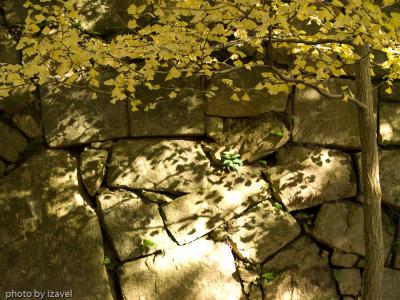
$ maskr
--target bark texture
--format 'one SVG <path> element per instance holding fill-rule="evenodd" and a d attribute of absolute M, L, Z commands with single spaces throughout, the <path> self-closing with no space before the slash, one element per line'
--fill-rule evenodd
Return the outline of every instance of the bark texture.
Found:
<path fill-rule="evenodd" d="M 361 45 L 357 50 L 361 58 L 357 68 L 356 77 L 356 81 L 358 88 L 358 100 L 367 106 L 364 108 L 359 108 L 359 121 L 361 141 L 363 188 L 362 192 L 365 197 L 364 206 L 364 222 L 366 257 L 366 266 L 363 275 L 363 300 L 378 300 L 382 299 L 382 289 L 384 258 L 383 236 L 382 232 L 381 209 L 381 191 L 379 179 L 379 162 L 377 140 L 377 125 L 374 116 L 373 91 L 371 83 L 369 49 L 368 45 Z"/>

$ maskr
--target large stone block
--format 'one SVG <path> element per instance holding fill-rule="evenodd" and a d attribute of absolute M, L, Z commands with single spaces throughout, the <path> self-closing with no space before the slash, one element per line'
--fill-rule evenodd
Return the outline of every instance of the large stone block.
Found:
<path fill-rule="evenodd" d="M 16 129 L 7 125 L 0 121 L 0 157 L 9 162 L 16 162 L 20 154 L 24 151 L 27 146 L 27 141 L 25 137 Z"/>
<path fill-rule="evenodd" d="M 216 182 L 205 189 L 177 198 L 169 204 L 163 207 L 165 221 L 168 229 L 180 245 L 188 243 L 208 233 L 226 221 L 243 212 L 248 208 L 266 199 L 267 193 L 262 191 L 267 187 L 266 182 L 261 178 L 259 170 L 255 168 L 247 167 L 242 167 L 238 173 L 230 173 L 219 178 Z"/>
<path fill-rule="evenodd" d="M 294 300 L 323 299 L 336 300 L 340 299 L 336 287 L 329 264 L 328 258 L 320 255 L 320 250 L 316 244 L 308 237 L 302 237 L 292 243 L 277 254 L 271 260 L 264 264 L 262 270 L 263 274 L 270 275 L 263 281 L 264 299 L 289 299 Z"/>
<path fill-rule="evenodd" d="M 296 146 L 292 147 L 284 148 L 278 152 L 278 165 L 264 171 L 264 174 L 268 177 L 273 189 L 275 195 L 284 205 L 290 211 L 292 211 L 316 206 L 324 202 L 336 200 L 356 196 L 357 192 L 356 178 L 353 170 L 350 156 L 340 151 L 336 150 L 318 148 L 312 149 Z"/>
<path fill-rule="evenodd" d="M 266 258 L 274 254 L 294 239 L 301 232 L 301 228 L 290 214 L 273 206 L 270 201 L 264 201 L 241 216 L 227 223 L 228 231 L 229 243 L 236 254 L 243 259 L 247 260 L 254 263 L 260 263 L 264 262 Z"/>
<path fill-rule="evenodd" d="M 293 110 L 294 121 L 293 138 L 295 142 L 325 146 L 332 146 L 341 148 L 354 149 L 360 148 L 360 137 L 358 119 L 358 110 L 357 106 L 351 103 L 327 98 L 322 96 L 316 91 L 310 88 L 296 89 Z M 341 87 L 348 86 L 353 93 L 356 94 L 356 86 L 354 81 L 345 79 L 332 79 L 325 84 L 332 93 L 339 94 L 342 92 Z M 373 96 L 377 99 L 377 95 Z"/>
<path fill-rule="evenodd" d="M 60 85 L 53 84 L 40 89 L 42 114 L 45 136 L 48 143 L 51 147 L 62 147 L 124 137 L 129 137 L 129 123 L 127 113 L 127 103 L 123 101 L 114 104 L 110 103 L 111 98 L 107 95 L 99 93 L 97 100 L 91 100 L 91 91 L 80 88 L 71 88 Z"/>
<path fill-rule="evenodd" d="M 159 84 L 162 89 L 154 90 L 149 90 L 147 87 L 141 86 L 137 88 L 136 93 L 137 98 L 141 100 L 142 104 L 139 111 L 130 111 L 129 115 L 130 119 L 130 135 L 134 137 L 159 136 L 196 136 L 205 134 L 204 101 L 200 93 L 195 91 L 200 89 L 200 81 L 195 81 L 189 82 L 185 79 L 166 81 L 161 79 L 154 82 L 153 84 Z M 171 86 L 176 86 L 183 89 L 181 92 L 177 92 L 177 96 L 173 99 L 168 98 L 168 94 L 172 91 L 165 88 L 171 88 Z M 155 108 L 147 111 L 143 111 L 145 106 L 155 104 Z M 191 86 L 194 90 L 184 90 Z"/>
<path fill-rule="evenodd" d="M 400 102 L 398 103 L 381 103 L 379 110 L 379 140 L 380 144 L 387 145 L 400 145 Z"/>
<path fill-rule="evenodd" d="M 96 214 L 85 202 L 81 195 L 79 186 L 75 159 L 65 151 L 44 151 L 34 155 L 22 165 L 7 176 L 0 180 L 0 228 L 0 270 L 2 277 L 0 284 L 0 294 L 4 296 L 6 291 L 48 291 L 72 291 L 72 298 L 87 300 L 91 299 L 104 300 L 112 300 L 107 274 L 103 262 L 104 257 L 101 232 Z"/>
<path fill-rule="evenodd" d="M 80 163 L 80 172 L 83 183 L 87 191 L 90 196 L 94 196 L 100 187 L 105 176 L 108 154 L 108 150 L 97 149 L 85 148 L 81 154 Z"/>
<path fill-rule="evenodd" d="M 159 213 L 158 205 L 150 202 L 144 201 L 134 193 L 122 190 L 117 190 L 102 194 L 97 197 L 97 202 L 100 209 L 106 230 L 121 260 L 140 257 L 140 256 L 168 248 L 176 244 L 170 239 L 164 227 L 163 221 Z"/>
<path fill-rule="evenodd" d="M 400 270 L 396 270 L 388 268 L 385 268 L 383 274 L 383 282 L 382 293 L 383 291 L 382 299 L 387 300 L 396 300 L 399 298 L 400 292 Z"/>
<path fill-rule="evenodd" d="M 258 83 L 264 79 L 261 74 L 263 71 L 259 69 L 254 69 L 250 71 L 244 70 L 222 75 L 218 75 L 211 79 L 210 86 L 214 85 L 219 87 L 215 97 L 207 99 L 206 106 L 206 115 L 225 117 L 241 117 L 254 116 L 263 113 L 273 111 L 285 111 L 288 98 L 288 94 L 284 93 L 280 93 L 276 95 L 271 95 L 265 90 L 254 90 L 254 88 Z M 221 80 L 225 78 L 232 80 L 235 85 L 243 89 L 253 89 L 248 92 L 251 101 L 235 101 L 231 100 L 232 91 Z"/>
<path fill-rule="evenodd" d="M 336 248 L 346 253 L 353 253 L 365 256 L 364 233 L 364 218 L 363 207 L 358 203 L 347 201 L 339 201 L 341 202 L 327 203 L 322 205 L 316 217 L 312 234 L 316 240 L 332 248 Z M 382 215 L 385 250 L 385 258 L 388 255 L 394 238 L 394 225 L 392 220 L 385 214 Z"/>
<path fill-rule="evenodd" d="M 137 140 L 121 140 L 114 144 L 112 151 L 109 169 L 107 175 L 107 182 L 108 186 L 116 188 L 124 187 L 137 190 L 144 189 L 174 193 L 189 193 L 203 188 L 207 183 L 207 174 L 210 164 L 201 147 L 198 143 L 192 141 L 182 140 L 141 139 Z"/>
<path fill-rule="evenodd" d="M 186 300 L 190 300 L 194 299 L 199 300 L 222 299 L 237 300 L 241 299 L 242 294 L 240 282 L 234 276 L 236 270 L 233 256 L 228 246 L 222 243 L 214 243 L 206 239 L 202 239 L 184 246 L 178 246 L 168 251 L 163 255 L 158 255 L 154 257 L 149 257 L 124 264 L 121 269 L 121 273 L 120 277 L 122 293 L 126 299 L 153 299 L 174 300 L 179 299 Z"/>

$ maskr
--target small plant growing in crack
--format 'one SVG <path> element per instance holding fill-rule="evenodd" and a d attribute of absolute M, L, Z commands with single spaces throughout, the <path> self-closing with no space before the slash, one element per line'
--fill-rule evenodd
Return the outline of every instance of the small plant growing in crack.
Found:
<path fill-rule="evenodd" d="M 274 202 L 273 205 L 276 209 L 281 210 L 283 210 L 283 208 L 282 204 L 278 202 Z"/>
<path fill-rule="evenodd" d="M 265 282 L 268 283 L 272 283 L 278 280 L 280 276 L 280 273 L 276 272 L 265 272 L 261 275 L 261 279 Z"/>
<path fill-rule="evenodd" d="M 281 130 L 272 130 L 270 133 L 275 136 L 282 138 L 284 136 L 284 132 Z"/>
<path fill-rule="evenodd" d="M 104 256 L 103 263 L 106 267 L 111 267 L 112 263 L 112 261 L 110 257 L 106 256 Z"/>
<path fill-rule="evenodd" d="M 223 166 L 224 168 L 229 170 L 230 171 L 238 171 L 240 167 L 243 164 L 241 158 L 240 154 L 236 153 L 228 152 L 223 152 L 221 156 L 221 159 L 223 163 Z"/>
<path fill-rule="evenodd" d="M 153 241 L 149 239 L 144 239 L 142 242 L 143 247 L 147 249 L 153 248 L 156 247 L 156 243 Z"/>

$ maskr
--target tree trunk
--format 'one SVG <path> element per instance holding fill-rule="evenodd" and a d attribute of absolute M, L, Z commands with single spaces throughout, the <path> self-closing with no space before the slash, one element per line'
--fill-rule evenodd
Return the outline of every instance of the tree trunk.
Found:
<path fill-rule="evenodd" d="M 357 53 L 362 57 L 358 64 L 356 75 L 356 82 L 358 89 L 358 100 L 366 105 L 366 109 L 359 108 L 359 125 L 361 141 L 362 163 L 362 193 L 364 197 L 364 227 L 366 258 L 366 264 L 363 276 L 363 300 L 382 300 L 382 289 L 384 258 L 384 252 L 382 226 L 381 211 L 381 191 L 379 179 L 379 162 L 377 140 L 377 127 L 374 112 L 373 94 L 370 73 L 369 45 L 358 46 Z"/>

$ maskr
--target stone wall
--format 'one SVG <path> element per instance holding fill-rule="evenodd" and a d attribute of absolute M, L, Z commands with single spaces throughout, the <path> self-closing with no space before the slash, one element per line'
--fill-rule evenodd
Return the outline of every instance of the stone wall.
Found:
<path fill-rule="evenodd" d="M 251 102 L 234 102 L 224 90 L 212 99 L 205 99 L 194 93 L 183 93 L 177 99 L 159 102 L 155 110 L 131 112 L 127 102 L 111 104 L 106 96 L 92 101 L 86 90 L 47 85 L 32 93 L 21 88 L 0 102 L 0 272 L 0 294 L 22 291 L 71 291 L 76 299 L 305 299 L 360 299 L 365 256 L 360 168 L 360 142 L 357 111 L 351 104 L 324 98 L 311 89 L 294 90 L 289 94 L 272 95 L 257 91 L 250 93 Z M 385 250 L 384 300 L 400 298 L 400 184 L 400 83 L 389 96 L 381 86 L 375 94 L 379 138 Z M 23 19 L 17 1 L 6 0 L 0 19 L 0 62 L 19 63 L 22 55 L 12 48 L 13 40 L 9 30 Z M 240 153 L 243 164 L 236 173 L 223 169 L 221 158 L 223 152 Z M 243 71 L 230 75 L 244 87 L 251 87 L 260 75 L 256 72 Z M 326 83 L 333 91 L 345 84 L 355 88 L 351 79 L 333 79 Z M 153 91 L 141 90 L 144 102 L 149 103 L 165 95 Z M 93 16 L 91 26 L 99 30 L 109 21 Z"/>

